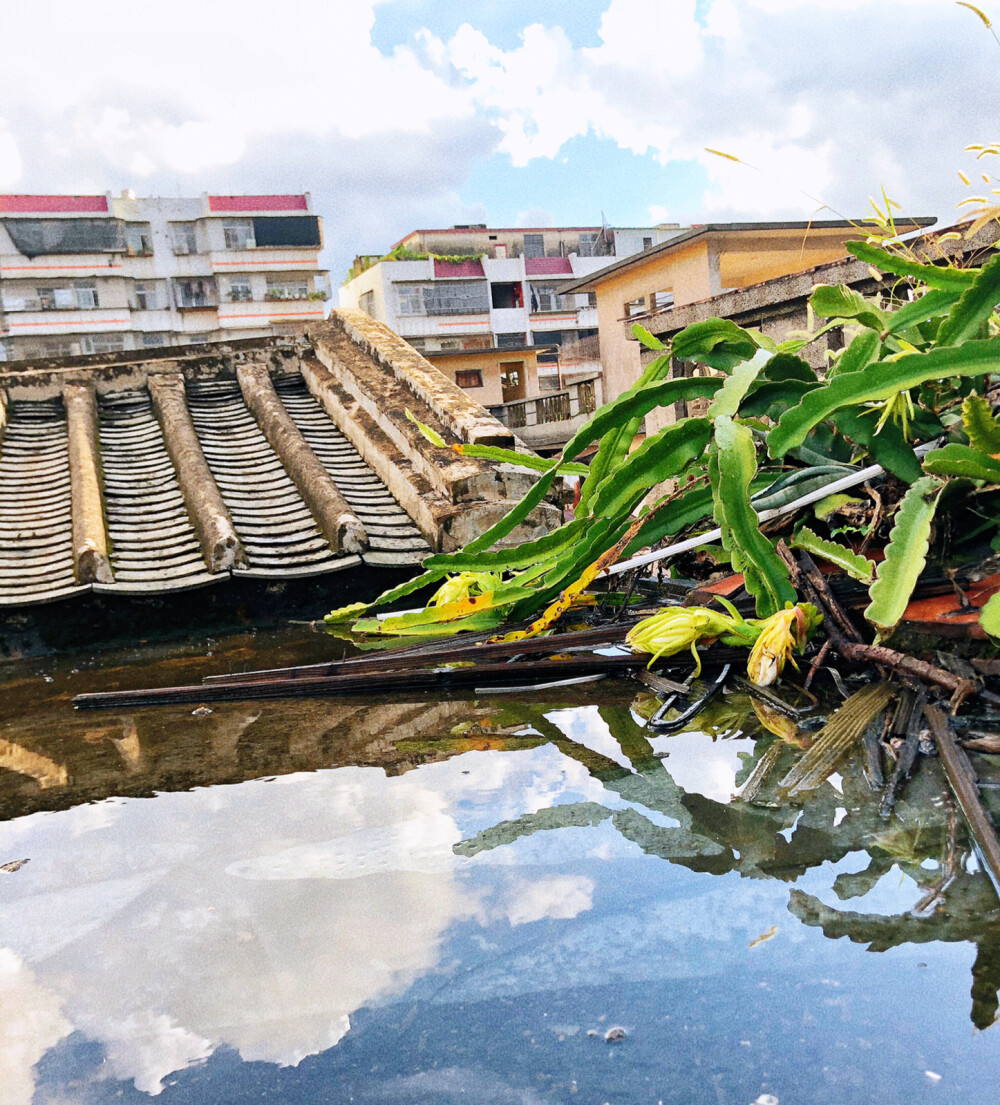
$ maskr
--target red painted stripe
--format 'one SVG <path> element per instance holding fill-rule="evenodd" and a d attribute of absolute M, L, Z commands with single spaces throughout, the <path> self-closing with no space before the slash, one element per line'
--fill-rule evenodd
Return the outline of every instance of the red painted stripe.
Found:
<path fill-rule="evenodd" d="M 484 320 L 477 322 L 471 322 L 466 321 L 456 322 L 441 322 L 437 323 L 437 327 L 451 327 L 458 326 L 481 325 L 488 325 L 488 320 Z"/>
<path fill-rule="evenodd" d="M 130 319 L 100 319 L 96 320 L 86 319 L 60 322 L 56 320 L 50 320 L 27 322 L 7 322 L 10 328 L 20 328 L 40 326 L 57 326 L 61 325 L 65 328 L 69 326 L 76 327 L 80 325 L 90 325 L 111 326 L 116 325 L 129 326 Z"/>
<path fill-rule="evenodd" d="M 256 267 L 262 265 L 295 265 L 299 264 L 308 265 L 314 265 L 318 263 L 318 258 L 279 260 L 269 260 L 263 259 L 257 260 L 256 258 L 252 261 L 212 261 L 213 267 L 237 266 L 245 269 L 249 267 Z"/>
<path fill-rule="evenodd" d="M 290 315 L 286 312 L 274 311 L 271 312 L 218 316 L 220 321 L 247 318 L 272 318 L 277 317 L 286 318 Z M 297 317 L 323 317 L 323 312 L 321 311 L 309 311 L 291 312 Z"/>
<path fill-rule="evenodd" d="M 101 270 L 111 268 L 118 269 L 122 267 L 121 263 L 103 264 L 89 263 L 77 265 L 47 265 L 37 266 L 33 265 L 15 266 L 0 266 L 0 272 L 27 271 L 27 272 L 81 269 L 92 269 Z"/>
<path fill-rule="evenodd" d="M 253 195 L 251 196 L 209 196 L 209 210 L 214 211 L 225 212 L 274 211 L 307 211 L 306 197 L 302 195 Z"/>
<path fill-rule="evenodd" d="M 0 212 L 17 213 L 48 213 L 57 212 L 78 213 L 82 212 L 95 213 L 106 213 L 108 209 L 107 197 L 103 196 L 39 195 L 0 195 Z"/>

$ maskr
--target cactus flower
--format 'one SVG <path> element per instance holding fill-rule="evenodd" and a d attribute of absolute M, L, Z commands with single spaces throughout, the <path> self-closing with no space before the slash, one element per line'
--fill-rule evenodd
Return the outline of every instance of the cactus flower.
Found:
<path fill-rule="evenodd" d="M 747 671 L 749 680 L 757 686 L 768 686 L 776 680 L 789 660 L 794 664 L 792 657 L 793 648 L 801 653 L 811 632 L 822 618 L 815 607 L 807 603 L 793 605 L 789 603 L 786 608 L 767 618 L 755 621 L 761 632 L 752 648 L 748 660 Z"/>
<path fill-rule="evenodd" d="M 732 632 L 737 623 L 725 615 L 703 607 L 688 607 L 678 606 L 669 608 L 637 623 L 626 636 L 626 642 L 634 651 L 651 653 L 650 667 L 659 657 L 673 655 L 686 649 L 690 649 L 695 660 L 696 674 L 700 674 L 700 658 L 695 647 L 699 642 L 712 640 Z"/>

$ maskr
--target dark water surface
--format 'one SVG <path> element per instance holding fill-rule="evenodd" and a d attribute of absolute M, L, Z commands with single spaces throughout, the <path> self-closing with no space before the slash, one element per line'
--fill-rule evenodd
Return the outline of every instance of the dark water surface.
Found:
<path fill-rule="evenodd" d="M 994 1024 L 1000 969 L 1000 914 L 995 894 L 975 863 L 934 763 L 925 763 L 892 821 L 883 823 L 855 760 L 797 805 L 779 804 L 768 780 L 752 803 L 732 798 L 762 754 L 775 757 L 774 780 L 802 753 L 763 728 L 744 696 L 723 698 L 692 732 L 649 738 L 640 716 L 650 703 L 637 683 L 610 682 L 531 695 L 222 704 L 201 715 L 188 706 L 74 715 L 68 701 L 76 691 L 196 681 L 209 672 L 325 659 L 345 646 L 304 629 L 173 649 L 9 664 L 0 670 L 0 864 L 29 861 L 0 875 L 0 1104 L 57 1105 L 148 1101 L 205 1105 L 233 1102 L 524 1105 L 707 1105 L 991 1102 L 998 1096 L 1000 1027 Z"/>

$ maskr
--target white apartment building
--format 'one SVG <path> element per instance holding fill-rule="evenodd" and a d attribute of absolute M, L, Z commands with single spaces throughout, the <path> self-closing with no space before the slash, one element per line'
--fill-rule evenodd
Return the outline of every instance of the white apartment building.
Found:
<path fill-rule="evenodd" d="M 128 191 L 119 196 L 0 195 L 0 360 L 31 359 L 153 348 L 265 335 L 287 325 L 322 321 L 330 291 L 329 272 L 318 267 L 322 244 L 320 219 L 312 212 L 310 195 L 202 196 L 194 199 L 138 198 Z"/>
<path fill-rule="evenodd" d="M 605 267 L 611 260 L 649 249 L 682 231 L 669 223 L 653 228 L 570 227 L 558 228 L 493 228 L 476 224 L 410 232 L 383 258 L 371 255 L 357 257 L 350 277 L 340 289 L 340 306 L 360 309 L 388 326 L 424 353 L 496 348 L 509 350 L 534 346 L 587 349 L 582 339 L 596 339 L 597 317 L 594 294 L 563 295 L 562 287 Z M 576 353 L 572 370 L 600 369 L 594 340 L 584 362 Z M 558 356 L 554 353 L 539 355 L 539 375 L 556 373 Z"/>

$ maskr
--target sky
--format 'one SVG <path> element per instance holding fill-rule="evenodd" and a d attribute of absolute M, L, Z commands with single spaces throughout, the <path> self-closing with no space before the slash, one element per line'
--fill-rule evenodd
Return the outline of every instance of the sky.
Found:
<path fill-rule="evenodd" d="M 51 0 L 44 5 L 4 5 L 5 62 L 0 69 L 0 192 L 78 193 L 133 190 L 140 196 L 309 191 L 324 222 L 325 259 L 337 284 L 356 253 L 382 253 L 410 230 L 478 221 L 500 226 L 690 223 L 744 219 L 859 217 L 882 188 L 909 214 L 934 215 L 950 223 L 967 191 L 955 174 L 962 167 L 972 178 L 982 168 L 963 147 L 999 138 L 1000 45 L 971 9 L 947 0 L 487 0 L 474 5 L 446 0 L 246 0 L 175 0 L 169 5 Z M 1000 2 L 982 1 L 985 16 L 1000 20 Z M 711 154 L 721 149 L 742 163 Z"/>

